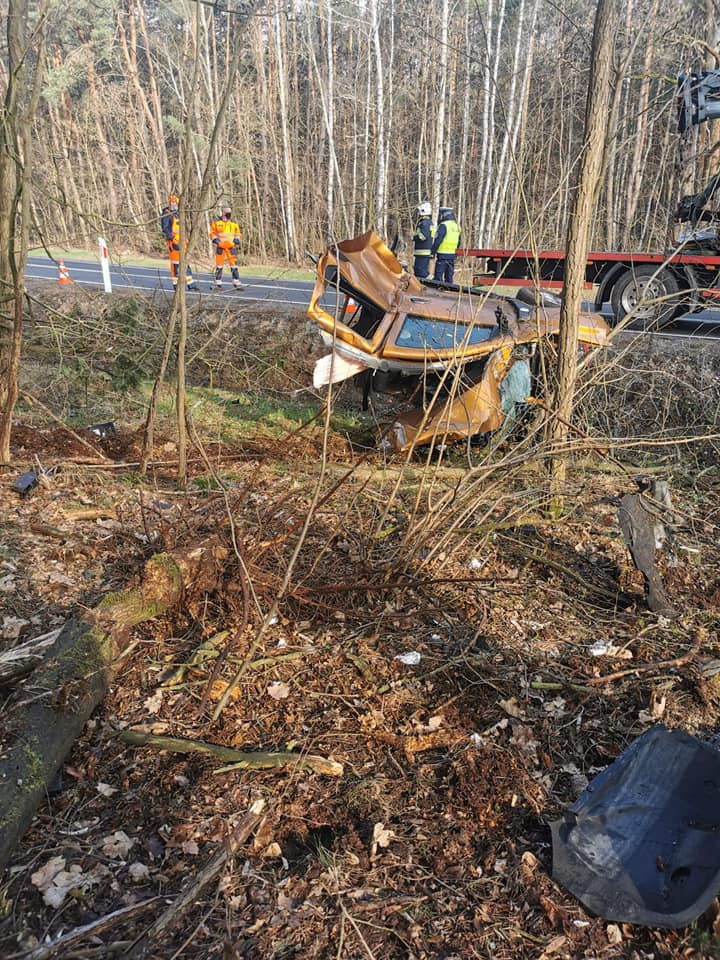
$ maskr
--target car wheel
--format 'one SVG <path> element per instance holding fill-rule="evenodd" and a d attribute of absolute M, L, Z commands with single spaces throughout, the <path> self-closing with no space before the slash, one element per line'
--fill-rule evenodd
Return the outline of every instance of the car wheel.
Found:
<path fill-rule="evenodd" d="M 679 293 L 679 285 L 675 276 L 666 269 L 659 270 L 651 264 L 642 264 L 624 272 L 614 284 L 611 294 L 611 302 L 616 324 L 632 313 L 632 320 L 637 322 L 645 329 L 652 329 L 664 326 L 672 320 L 679 307 L 679 297 L 672 296 Z"/>

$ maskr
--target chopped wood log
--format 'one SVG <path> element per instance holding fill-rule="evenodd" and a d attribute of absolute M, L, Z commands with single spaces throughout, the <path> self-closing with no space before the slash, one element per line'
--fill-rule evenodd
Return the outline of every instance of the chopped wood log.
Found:
<path fill-rule="evenodd" d="M 192 739 L 151 734 L 131 729 L 122 731 L 117 735 L 120 740 L 134 746 L 142 746 L 179 753 L 205 753 L 229 762 L 230 765 L 217 769 L 217 773 L 227 772 L 239 769 L 270 769 L 290 767 L 305 769 L 328 776 L 343 776 L 343 764 L 317 755 L 286 752 L 245 752 L 221 745 Z"/>
<path fill-rule="evenodd" d="M 18 841 L 28 826 L 50 783 L 92 712 L 102 699 L 118 664 L 131 642 L 130 628 L 166 614 L 185 600 L 192 599 L 217 588 L 221 581 L 228 551 L 218 540 L 212 539 L 188 552 L 175 551 L 154 556 L 147 562 L 140 585 L 107 596 L 94 610 L 65 624 L 43 660 L 16 690 L 6 709 L 6 717 L 0 736 L 0 869 L 6 865 Z"/>
<path fill-rule="evenodd" d="M 100 519 L 111 519 L 118 520 L 117 512 L 114 508 L 70 506 L 63 509 L 63 514 L 66 520 L 71 521 L 95 520 Z"/>

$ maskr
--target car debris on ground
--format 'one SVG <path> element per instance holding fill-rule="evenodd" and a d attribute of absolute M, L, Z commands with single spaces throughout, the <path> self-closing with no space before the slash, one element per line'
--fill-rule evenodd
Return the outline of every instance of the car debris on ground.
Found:
<path fill-rule="evenodd" d="M 553 879 L 574 894 L 590 912 L 610 921 L 677 929 L 700 917 L 720 891 L 720 750 L 683 732 L 656 725 L 642 735 L 588 785 L 579 798 L 553 826 Z"/>

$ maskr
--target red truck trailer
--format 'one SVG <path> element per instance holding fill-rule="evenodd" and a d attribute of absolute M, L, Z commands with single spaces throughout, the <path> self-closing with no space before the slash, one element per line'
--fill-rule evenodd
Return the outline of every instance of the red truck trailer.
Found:
<path fill-rule="evenodd" d="M 705 231 L 712 235 L 705 238 L 698 235 L 684 244 L 681 253 L 673 255 L 626 253 L 590 253 L 587 258 L 585 272 L 585 288 L 589 291 L 595 290 L 595 308 L 599 311 L 604 303 L 610 302 L 616 323 L 632 312 L 634 318 L 647 327 L 662 325 L 682 314 L 702 310 L 714 299 L 720 299 L 720 253 L 715 232 Z M 559 251 L 542 251 L 535 255 L 530 250 L 467 249 L 458 252 L 466 258 L 475 258 L 478 262 L 473 273 L 473 285 L 484 287 L 495 286 L 520 288 L 534 286 L 559 292 L 563 285 L 566 253 Z"/>

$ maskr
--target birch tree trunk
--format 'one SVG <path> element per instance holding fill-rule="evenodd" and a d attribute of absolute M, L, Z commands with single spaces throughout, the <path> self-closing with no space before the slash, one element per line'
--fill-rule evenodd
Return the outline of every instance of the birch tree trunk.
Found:
<path fill-rule="evenodd" d="M 327 53 L 326 57 L 327 71 L 327 105 L 325 109 L 328 144 L 327 199 L 328 217 L 328 238 L 332 238 L 335 234 L 334 199 L 334 177 L 337 160 L 335 151 L 334 82 L 334 60 L 333 41 L 332 0 L 327 0 L 326 7 L 326 24 L 327 34 L 326 39 Z M 338 184 L 342 182 L 338 171 Z"/>
<path fill-rule="evenodd" d="M 432 196 L 431 201 L 434 213 L 436 216 L 441 200 L 441 186 L 443 181 L 446 133 L 445 128 L 445 122 L 448 64 L 448 34 L 449 0 L 442 0 L 440 11 L 440 36 L 438 73 L 439 77 L 435 78 L 437 82 L 437 107 L 435 131 L 435 145 L 433 166 Z M 444 198 L 446 205 L 450 201 Z"/>
<path fill-rule="evenodd" d="M 535 3 L 531 27 L 528 32 L 525 20 L 525 0 L 521 0 L 518 8 L 510 91 L 504 111 L 504 131 L 501 151 L 494 179 L 489 218 L 489 237 L 495 242 L 499 224 L 505 204 L 500 198 L 510 197 L 510 182 L 521 113 L 520 105 L 523 101 L 527 76 L 533 58 L 525 48 L 523 57 L 523 48 L 528 36 L 532 37 L 537 3 Z M 518 81 L 521 59 L 526 63 L 518 93 Z"/>
<path fill-rule="evenodd" d="M 384 106 L 385 102 L 384 87 L 384 76 L 380 35 L 379 0 L 370 0 L 372 45 L 374 54 L 375 66 L 375 118 L 376 140 L 375 174 L 376 178 L 375 187 L 374 209 L 372 219 L 380 236 L 385 238 L 387 230 L 386 190 L 385 169 L 385 127 Z"/>
<path fill-rule="evenodd" d="M 488 221 L 491 211 L 488 207 L 491 185 L 497 173 L 493 163 L 495 148 L 495 117 L 499 86 L 499 72 L 501 52 L 501 46 L 506 7 L 506 0 L 500 0 L 496 32 L 495 47 L 492 70 L 488 124 L 489 128 L 488 139 L 488 157 L 485 180 L 482 186 L 483 190 L 481 212 L 481 221 L 483 226 L 484 242 L 489 241 Z"/>
<path fill-rule="evenodd" d="M 280 11 L 280 0 L 276 0 L 273 11 L 273 21 L 276 59 L 278 71 L 278 93 L 282 146 L 282 170 L 284 181 L 284 211 L 286 242 L 286 252 L 288 260 L 297 261 L 295 214 L 295 185 L 287 100 L 286 72 Z"/>
<path fill-rule="evenodd" d="M 640 184 L 642 175 L 645 144 L 648 132 L 648 111 L 650 87 L 650 74 L 654 53 L 654 44 L 650 38 L 646 47 L 635 128 L 632 160 L 629 171 L 625 190 L 626 202 L 623 245 L 627 250 L 631 247 L 634 222 L 640 195 Z"/>
<path fill-rule="evenodd" d="M 608 112 L 613 46 L 617 16 L 618 0 L 598 0 L 596 11 L 591 52 L 591 64 L 585 116 L 585 132 L 576 191 L 569 219 L 564 286 L 561 305 L 559 346 L 557 366 L 557 382 L 552 404 L 550 436 L 557 455 L 551 460 L 551 485 L 552 511 L 557 514 L 562 509 L 567 460 L 561 450 L 567 439 L 573 408 L 576 381 L 579 320 L 582 307 L 582 296 L 591 226 L 607 133 Z"/>
<path fill-rule="evenodd" d="M 464 224 L 466 213 L 470 208 L 466 195 L 467 191 L 466 181 L 469 151 L 470 131 L 470 97 L 472 81 L 472 66 L 470 38 L 470 0 L 465 0 L 463 23 L 463 48 L 465 68 L 463 76 L 464 87 L 463 93 L 461 145 L 459 161 L 459 176 L 457 210 L 460 225 Z M 465 239 L 470 240 L 469 236 Z"/>

